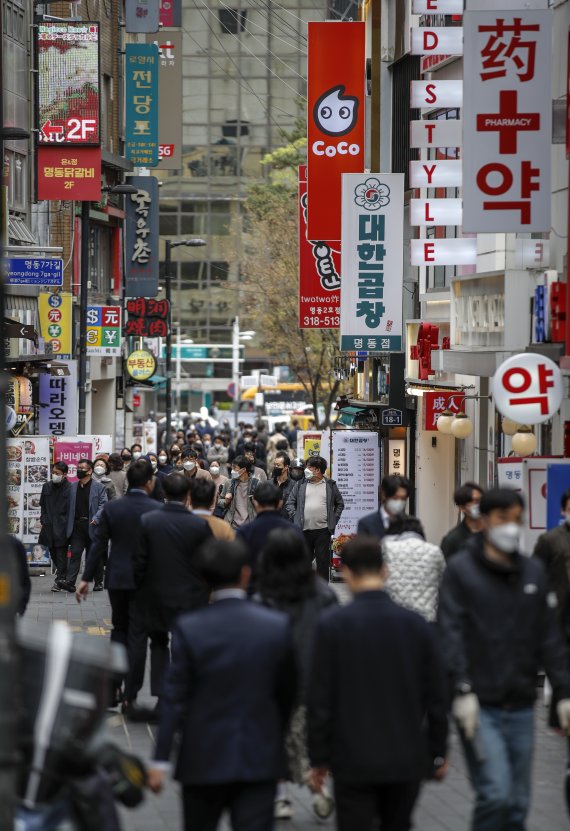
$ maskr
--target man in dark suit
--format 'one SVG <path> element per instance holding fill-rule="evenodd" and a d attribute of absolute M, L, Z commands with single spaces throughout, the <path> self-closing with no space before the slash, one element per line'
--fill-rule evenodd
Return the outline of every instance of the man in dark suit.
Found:
<path fill-rule="evenodd" d="M 355 598 L 351 604 L 322 613 L 317 629 L 308 703 L 308 749 L 312 767 L 310 783 L 315 790 L 320 790 L 329 769 L 334 775 L 338 831 L 371 831 L 379 817 L 382 831 L 407 831 L 411 826 L 411 816 L 427 766 L 433 778 L 442 779 L 447 769 L 446 754 L 447 720 L 444 675 L 433 630 L 420 615 L 397 606 L 383 590 L 385 576 L 381 547 L 375 538 L 357 537 L 346 545 L 342 553 L 344 577 Z M 427 722 L 427 741 L 423 726 Z"/>
<path fill-rule="evenodd" d="M 91 544 L 95 537 L 96 527 L 100 520 L 104 505 L 107 501 L 106 487 L 92 478 L 94 464 L 90 459 L 80 459 L 77 464 L 77 477 L 78 481 L 72 484 L 69 493 L 69 503 L 67 521 L 67 535 L 71 556 L 67 564 L 66 578 L 55 582 L 62 588 L 74 594 L 76 580 L 79 572 L 83 551 L 88 555 Z"/>
<path fill-rule="evenodd" d="M 256 589 L 259 557 L 271 531 L 277 529 L 285 529 L 298 531 L 300 539 L 302 535 L 299 529 L 281 515 L 282 501 L 282 495 L 280 489 L 272 483 L 266 482 L 259 485 L 253 497 L 253 504 L 257 514 L 255 519 L 250 523 L 244 525 L 239 528 L 236 536 L 245 546 L 250 556 L 249 563 L 252 572 L 251 581 L 248 591 L 252 595 Z"/>
<path fill-rule="evenodd" d="M 137 606 L 142 614 L 138 629 L 145 633 L 144 641 L 140 640 L 138 656 L 133 657 L 134 664 L 129 677 L 132 684 L 142 687 L 146 652 L 146 634 L 151 640 L 151 695 L 159 696 L 169 660 L 168 642 L 170 632 L 178 615 L 207 605 L 209 592 L 196 567 L 197 552 L 202 544 L 214 538 L 206 520 L 191 514 L 188 508 L 191 480 L 182 474 L 174 473 L 162 479 L 166 502 L 161 508 L 145 514 L 141 521 L 135 557 L 135 583 L 140 590 Z M 132 695 L 131 689 L 125 689 L 125 697 Z"/>
<path fill-rule="evenodd" d="M 109 542 L 111 543 L 104 585 L 108 589 L 112 612 L 112 627 L 111 640 L 122 643 L 128 651 L 130 668 L 135 664 L 133 659 L 138 653 L 131 654 L 134 645 L 130 636 L 130 620 L 137 615 L 133 607 L 136 601 L 133 561 L 134 545 L 143 515 L 156 509 L 156 502 L 149 498 L 153 485 L 153 471 L 148 459 L 139 459 L 130 465 L 127 471 L 128 491 L 125 497 L 105 503 L 95 539 L 90 549 L 81 581 L 76 592 L 78 602 L 87 598 L 90 583 L 95 578 L 98 568 L 106 559 Z M 134 715 L 136 710 L 135 697 L 126 703 L 130 715 Z M 146 634 L 144 634 L 145 656 L 146 652 Z"/>
<path fill-rule="evenodd" d="M 398 475 L 389 475 L 383 478 L 381 485 L 381 504 L 379 510 L 365 516 L 358 521 L 357 533 L 381 539 L 385 536 L 392 519 L 402 514 L 405 510 L 410 491 L 410 484 L 408 478 Z"/>
<path fill-rule="evenodd" d="M 181 728 L 182 736 L 175 776 L 182 783 L 185 831 L 214 831 L 224 810 L 229 809 L 233 831 L 268 831 L 272 830 L 276 781 L 284 775 L 283 738 L 295 697 L 296 672 L 288 618 L 280 613 L 246 601 L 246 588 L 250 580 L 247 551 L 237 542 L 216 541 L 202 548 L 199 556 L 202 575 L 213 590 L 211 605 L 180 618 L 173 633 L 173 659 L 165 686 L 154 761 L 149 772 L 149 783 L 154 792 L 161 789 L 177 726 Z"/>

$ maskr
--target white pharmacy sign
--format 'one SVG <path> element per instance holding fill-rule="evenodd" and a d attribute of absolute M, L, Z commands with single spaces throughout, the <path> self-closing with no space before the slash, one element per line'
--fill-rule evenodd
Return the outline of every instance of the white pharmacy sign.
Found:
<path fill-rule="evenodd" d="M 492 380 L 492 395 L 496 409 L 503 415 L 519 424 L 538 424 L 549 420 L 560 408 L 564 392 L 564 386 L 562 374 L 557 364 L 542 355 L 533 353 L 522 353 L 509 358 L 499 366 Z"/>
<path fill-rule="evenodd" d="M 404 174 L 364 174 L 342 174 L 342 229 L 341 260 L 343 279 L 343 290 L 341 294 L 340 337 L 340 351 L 366 350 L 379 352 L 402 351 L 403 237 Z"/>
<path fill-rule="evenodd" d="M 470 232 L 542 232 L 550 230 L 550 149 L 552 133 L 551 76 L 552 50 L 552 12 L 520 9 L 516 11 L 467 11 L 464 16 L 465 34 L 463 126 L 463 170 L 464 230 Z"/>

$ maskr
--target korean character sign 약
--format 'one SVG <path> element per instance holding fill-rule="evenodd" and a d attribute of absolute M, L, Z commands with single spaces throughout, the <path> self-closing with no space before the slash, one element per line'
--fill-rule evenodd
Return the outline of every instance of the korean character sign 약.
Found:
<path fill-rule="evenodd" d="M 551 117 L 552 10 L 466 11 L 464 17 L 463 196 L 463 227 L 465 232 L 537 232 L 550 230 L 550 173 Z"/>
<path fill-rule="evenodd" d="M 401 351 L 402 345 L 403 238 L 404 174 L 371 174 L 342 174 L 342 214 L 341 273 L 343 277 L 341 297 L 340 336 L 340 351 L 364 350 L 378 352 Z"/>
<path fill-rule="evenodd" d="M 524 353 L 510 357 L 499 366 L 492 380 L 492 395 L 497 410 L 504 416 L 520 424 L 538 424 L 549 420 L 560 408 L 564 394 L 564 383 L 561 371 L 557 364 L 542 355 L 533 353 Z"/>

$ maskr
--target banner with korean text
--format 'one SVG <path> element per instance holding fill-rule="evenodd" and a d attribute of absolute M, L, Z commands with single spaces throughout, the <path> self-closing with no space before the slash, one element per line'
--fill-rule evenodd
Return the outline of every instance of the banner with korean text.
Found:
<path fill-rule="evenodd" d="M 307 166 L 303 165 L 299 167 L 299 188 L 298 192 L 299 202 L 299 329 L 321 329 L 338 328 L 340 311 L 340 242 L 310 241 L 307 235 L 307 210 L 308 206 L 307 185 Z"/>
<path fill-rule="evenodd" d="M 125 155 L 135 166 L 152 167 L 157 165 L 159 157 L 159 111 L 158 107 L 159 59 L 158 46 L 154 43 L 134 43 L 125 45 Z"/>
<path fill-rule="evenodd" d="M 308 168 L 308 196 L 310 208 L 308 216 L 308 238 L 312 240 L 340 240 L 341 222 L 341 177 L 342 173 L 359 172 L 364 169 L 365 36 L 365 24 L 361 22 L 309 22 L 308 27 L 308 144 L 307 152 Z"/>
<path fill-rule="evenodd" d="M 39 429 L 41 434 L 59 436 L 76 434 L 77 428 L 77 360 L 67 361 L 68 375 L 54 375 L 50 373 L 41 373 L 39 377 Z"/>
<path fill-rule="evenodd" d="M 551 69 L 552 57 L 552 12 L 548 10 L 519 10 L 513 11 L 467 11 L 464 16 L 465 37 L 464 72 L 463 229 L 468 232 L 542 232 L 551 230 L 550 147 L 552 139 Z"/>
<path fill-rule="evenodd" d="M 345 174 L 342 178 L 342 219 L 341 272 L 343 276 L 340 324 L 340 351 L 401 351 L 402 345 L 403 238 L 404 174 Z"/>
<path fill-rule="evenodd" d="M 125 297 L 154 297 L 158 294 L 159 247 L 159 209 L 158 180 L 152 176 L 134 176 L 129 178 L 129 184 L 137 188 L 137 193 L 126 197 L 125 257 L 126 269 Z"/>

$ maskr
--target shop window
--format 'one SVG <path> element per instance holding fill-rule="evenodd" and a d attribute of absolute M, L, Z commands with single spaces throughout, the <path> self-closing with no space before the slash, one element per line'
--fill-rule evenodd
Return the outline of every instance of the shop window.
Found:
<path fill-rule="evenodd" d="M 228 8 L 218 9 L 219 20 L 222 33 L 236 35 L 239 33 L 244 31 L 246 26 L 247 12 L 248 11 Z"/>

